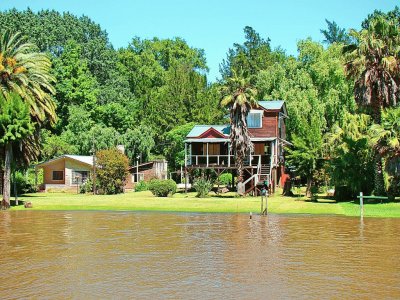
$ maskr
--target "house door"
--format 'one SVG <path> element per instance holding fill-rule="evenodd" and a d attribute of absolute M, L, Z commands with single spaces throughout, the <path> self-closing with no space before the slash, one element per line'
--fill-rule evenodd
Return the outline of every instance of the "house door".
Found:
<path fill-rule="evenodd" d="M 264 148 L 264 143 L 255 143 L 254 146 L 254 154 L 257 155 L 265 155 Z"/>

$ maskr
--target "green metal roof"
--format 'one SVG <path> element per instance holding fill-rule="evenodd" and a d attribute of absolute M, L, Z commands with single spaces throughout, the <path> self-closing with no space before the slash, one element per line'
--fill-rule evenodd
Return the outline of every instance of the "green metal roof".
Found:
<path fill-rule="evenodd" d="M 195 125 L 192 129 L 187 136 L 188 137 L 197 137 L 199 136 L 211 128 L 215 129 L 217 131 L 227 137 L 229 136 L 230 130 L 230 126 L 228 125 Z"/>
<path fill-rule="evenodd" d="M 258 101 L 258 104 L 264 108 L 268 110 L 268 109 L 275 110 L 280 110 L 284 104 L 285 102 L 282 100 L 270 100 L 266 101 L 264 100 L 262 101 Z"/>

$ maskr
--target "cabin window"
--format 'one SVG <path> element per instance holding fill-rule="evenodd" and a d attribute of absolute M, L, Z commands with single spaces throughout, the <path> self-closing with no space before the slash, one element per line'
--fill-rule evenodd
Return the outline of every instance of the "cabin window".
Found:
<path fill-rule="evenodd" d="M 82 171 L 72 170 L 72 184 L 80 184 L 84 183 L 88 179 L 89 173 L 88 171 Z"/>
<path fill-rule="evenodd" d="M 52 180 L 56 181 L 60 181 L 64 179 L 64 172 L 62 171 L 52 171 Z"/>
<path fill-rule="evenodd" d="M 262 119 L 263 111 L 250 111 L 250 112 L 247 117 L 247 124 L 248 128 L 261 128 L 262 126 Z"/>

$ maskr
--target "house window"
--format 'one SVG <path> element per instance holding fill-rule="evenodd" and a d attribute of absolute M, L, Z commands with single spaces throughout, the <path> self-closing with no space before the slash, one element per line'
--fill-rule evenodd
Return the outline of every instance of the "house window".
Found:
<path fill-rule="evenodd" d="M 84 183 L 88 179 L 89 173 L 88 171 L 82 171 L 72 170 L 72 181 L 71 179 L 72 184 L 80 184 Z"/>
<path fill-rule="evenodd" d="M 62 171 L 52 171 L 52 180 L 56 181 L 60 181 L 64 179 L 64 172 Z"/>
<path fill-rule="evenodd" d="M 132 176 L 132 182 L 135 183 L 142 181 L 144 181 L 144 174 L 142 173 L 133 173 Z"/>
<path fill-rule="evenodd" d="M 250 111 L 250 112 L 247 117 L 247 124 L 248 128 L 261 128 L 262 126 L 262 119 L 263 111 Z"/>

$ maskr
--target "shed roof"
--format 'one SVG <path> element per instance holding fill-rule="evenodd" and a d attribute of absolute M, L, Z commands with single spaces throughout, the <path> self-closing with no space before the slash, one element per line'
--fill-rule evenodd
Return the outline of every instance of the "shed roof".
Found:
<path fill-rule="evenodd" d="M 57 161 L 61 159 L 67 158 L 83 163 L 88 165 L 93 166 L 93 156 L 72 155 L 71 155 L 63 155 L 53 159 L 43 162 L 35 166 L 39 167 Z"/>

